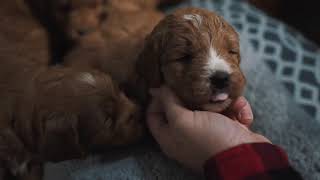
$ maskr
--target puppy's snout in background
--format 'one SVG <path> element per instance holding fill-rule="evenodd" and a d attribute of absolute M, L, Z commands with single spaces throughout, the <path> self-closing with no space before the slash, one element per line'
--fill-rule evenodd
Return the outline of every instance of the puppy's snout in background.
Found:
<path fill-rule="evenodd" d="M 78 28 L 77 33 L 79 36 L 84 36 L 90 33 L 91 32 L 93 31 L 89 28 L 81 28 L 83 29 L 79 29 Z"/>
<path fill-rule="evenodd" d="M 69 23 L 70 23 L 69 29 L 71 36 L 74 39 L 80 38 L 93 32 L 97 30 L 99 26 L 100 22 L 99 21 L 98 22 L 96 16 L 99 14 L 90 13 L 90 11 L 88 12 L 78 11 L 80 12 L 75 12 L 71 14 L 71 18 L 72 17 Z M 81 14 L 82 16 L 79 15 Z"/>

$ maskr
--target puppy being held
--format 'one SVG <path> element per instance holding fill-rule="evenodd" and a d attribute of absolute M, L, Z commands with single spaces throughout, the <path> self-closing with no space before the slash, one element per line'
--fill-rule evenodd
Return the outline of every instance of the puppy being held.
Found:
<path fill-rule="evenodd" d="M 242 94 L 245 84 L 245 78 L 240 68 L 240 55 L 239 40 L 237 32 L 221 17 L 214 13 L 207 10 L 194 8 L 185 8 L 177 11 L 163 19 L 155 28 L 151 34 L 147 37 L 144 49 L 139 58 L 137 64 L 137 69 L 140 77 L 145 83 L 146 89 L 155 88 L 159 87 L 164 84 L 171 88 L 187 107 L 194 110 L 203 110 L 215 112 L 221 112 L 227 109 L 234 100 Z"/>

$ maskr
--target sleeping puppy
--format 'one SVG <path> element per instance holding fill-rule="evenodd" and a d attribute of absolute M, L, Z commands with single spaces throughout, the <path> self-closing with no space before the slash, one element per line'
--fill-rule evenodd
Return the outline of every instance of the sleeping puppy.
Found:
<path fill-rule="evenodd" d="M 83 69 L 96 69 L 109 74 L 121 86 L 127 82 L 129 77 L 131 77 L 135 66 L 135 61 L 139 53 L 143 47 L 144 40 L 147 34 L 149 34 L 159 21 L 163 18 L 163 14 L 155 9 L 157 2 L 154 0 L 105 0 L 52 0 L 52 13 L 58 23 L 65 31 L 66 35 L 75 42 L 73 47 L 63 60 L 65 66 L 71 67 L 75 67 Z M 83 34 L 81 29 L 88 29 Z M 63 8 L 66 11 L 62 12 Z"/>
<path fill-rule="evenodd" d="M 121 89 L 125 91 L 128 95 L 132 93 L 132 89 L 127 87 L 128 82 L 132 81 L 136 75 L 135 70 L 135 64 L 139 54 L 143 48 L 146 36 L 147 36 L 165 15 L 154 9 L 150 8 L 143 11 L 119 11 L 114 10 L 109 16 L 104 26 L 99 29 L 99 31 L 92 32 L 79 38 L 75 46 L 64 59 L 64 65 L 70 67 L 75 67 L 81 69 L 95 69 L 107 73 L 119 84 Z"/>
<path fill-rule="evenodd" d="M 92 71 L 80 71 L 68 68 L 56 67 L 44 68 L 22 60 L 14 60 L 1 54 L 2 63 L 0 75 L 0 96 L 1 100 L 0 105 L 0 135 L 1 139 L 0 144 L 0 163 L 14 176 L 18 178 L 23 179 L 32 175 L 35 167 L 37 176 L 41 175 L 41 164 L 48 161 L 59 161 L 84 157 L 90 153 L 115 147 L 128 145 L 137 141 L 142 135 L 143 131 L 143 127 L 139 117 L 139 108 L 126 97 L 117 87 L 110 77 L 100 72 Z"/>
<path fill-rule="evenodd" d="M 227 108 L 236 98 L 240 96 L 244 88 L 245 82 L 245 78 L 240 68 L 240 56 L 239 39 L 235 30 L 221 17 L 212 12 L 206 10 L 193 8 L 189 8 L 179 10 L 163 19 L 155 28 L 151 34 L 147 37 L 144 49 L 139 58 L 137 64 L 137 70 L 140 77 L 145 83 L 146 89 L 159 87 L 162 83 L 170 87 L 185 104 L 189 109 L 203 110 L 215 112 L 221 112 Z"/>
<path fill-rule="evenodd" d="M 114 80 L 120 84 L 126 83 L 133 74 L 136 60 L 144 45 L 145 38 L 163 17 L 163 15 L 157 11 L 145 11 L 141 12 L 133 13 L 130 15 L 126 14 L 114 13 L 111 15 L 106 23 L 109 28 L 100 29 L 100 30 L 86 35 L 80 38 L 74 47 L 64 59 L 64 64 L 65 66 L 81 68 L 93 68 L 101 71 L 110 74 Z"/>
<path fill-rule="evenodd" d="M 121 92 L 110 76 L 93 70 L 82 71 L 75 68 L 55 67 L 48 67 L 49 55 L 47 45 L 47 36 L 44 29 L 34 20 L 23 0 L 1 0 L 0 5 L 0 57 L 1 61 L 0 74 L 0 179 L 11 179 L 32 180 L 41 179 L 42 173 L 42 164 L 47 161 L 56 161 L 65 160 L 77 157 L 82 157 L 90 152 L 110 147 L 126 145 L 136 142 L 142 135 L 144 129 L 139 117 L 139 108 Z"/>
<path fill-rule="evenodd" d="M 120 15 L 129 14 L 133 14 L 147 10 L 155 8 L 157 4 L 155 0 L 50 0 L 46 3 L 48 4 L 50 13 L 53 17 L 58 25 L 67 35 L 71 40 L 76 41 L 80 38 L 86 35 L 101 29 L 111 27 L 106 23 L 110 15 L 116 14 L 116 16 Z M 134 22 L 130 22 L 131 24 Z"/>
<path fill-rule="evenodd" d="M 106 4 L 107 6 L 107 0 L 49 0 L 45 3 L 49 10 L 49 14 L 53 20 L 60 30 L 64 32 L 70 40 L 76 40 L 80 37 L 95 31 L 100 28 L 101 25 L 107 17 Z"/>

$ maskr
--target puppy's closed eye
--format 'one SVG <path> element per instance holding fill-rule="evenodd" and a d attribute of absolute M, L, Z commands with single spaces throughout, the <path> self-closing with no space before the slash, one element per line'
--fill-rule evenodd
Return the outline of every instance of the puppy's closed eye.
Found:
<path fill-rule="evenodd" d="M 230 49 L 229 52 L 229 54 L 234 55 L 238 55 L 239 54 L 239 50 L 237 49 Z"/>
<path fill-rule="evenodd" d="M 240 57 L 240 52 L 239 48 L 235 48 L 231 49 L 228 51 L 229 55 L 235 59 L 237 64 L 239 65 L 241 60 L 239 57 Z"/>

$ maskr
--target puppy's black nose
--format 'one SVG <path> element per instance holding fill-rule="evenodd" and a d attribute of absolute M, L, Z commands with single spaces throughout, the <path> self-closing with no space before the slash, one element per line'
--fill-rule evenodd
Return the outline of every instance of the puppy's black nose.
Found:
<path fill-rule="evenodd" d="M 230 78 L 230 74 L 226 72 L 220 71 L 218 71 L 214 73 L 210 78 L 210 80 L 212 84 L 215 88 L 220 89 L 227 88 L 229 86 Z"/>

